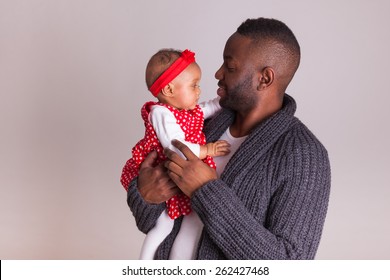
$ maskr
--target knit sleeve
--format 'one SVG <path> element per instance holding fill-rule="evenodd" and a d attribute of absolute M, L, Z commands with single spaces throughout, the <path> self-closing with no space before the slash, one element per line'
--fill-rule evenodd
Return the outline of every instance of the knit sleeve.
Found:
<path fill-rule="evenodd" d="M 249 211 L 245 205 L 259 203 L 259 198 L 248 196 L 246 202 L 239 198 L 235 190 L 220 179 L 209 182 L 195 193 L 192 199 L 193 209 L 198 213 L 204 224 L 207 233 L 214 244 L 224 254 L 227 259 L 313 259 L 318 247 L 327 210 L 330 188 L 330 167 L 327 153 L 324 147 L 318 143 L 307 145 L 300 139 L 290 145 L 291 151 L 283 162 L 279 162 L 277 178 L 283 178 L 274 181 L 274 190 L 270 195 L 267 210 L 260 214 Z M 245 183 L 241 182 L 240 188 L 245 188 L 249 181 Z M 257 185 L 256 188 L 262 188 L 262 185 Z"/>
<path fill-rule="evenodd" d="M 165 209 L 165 203 L 157 204 L 150 204 L 144 201 L 138 190 L 137 185 L 137 178 L 131 181 L 128 191 L 127 196 L 127 202 L 130 209 L 132 213 L 135 218 L 136 224 L 139 230 L 145 234 L 149 232 L 155 225 L 158 218 Z"/>
<path fill-rule="evenodd" d="M 297 259 L 314 259 L 316 253 L 319 245 L 328 207 L 331 183 L 331 172 L 329 158 L 328 154 L 325 148 L 307 128 L 302 126 L 297 129 L 295 136 L 291 140 L 289 151 L 285 164 L 280 167 L 279 174 L 285 174 L 285 176 L 276 190 L 269 206 L 267 218 L 267 226 L 280 240 L 286 249 L 287 257 Z"/>

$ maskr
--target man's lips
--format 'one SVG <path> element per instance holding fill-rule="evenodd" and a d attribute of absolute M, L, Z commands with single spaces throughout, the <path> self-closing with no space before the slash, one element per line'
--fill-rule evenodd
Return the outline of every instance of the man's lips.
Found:
<path fill-rule="evenodd" d="M 217 95 L 220 96 L 224 96 L 226 94 L 226 90 L 219 82 L 218 84 Z"/>
<path fill-rule="evenodd" d="M 220 88 L 217 89 L 217 95 L 221 97 L 225 95 L 225 89 L 224 89 L 220 87 Z"/>

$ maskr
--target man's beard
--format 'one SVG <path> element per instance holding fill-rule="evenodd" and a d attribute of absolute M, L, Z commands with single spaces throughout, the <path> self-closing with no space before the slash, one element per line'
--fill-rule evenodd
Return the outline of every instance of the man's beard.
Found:
<path fill-rule="evenodd" d="M 221 98 L 220 103 L 221 107 L 230 109 L 234 111 L 244 112 L 249 111 L 255 107 L 257 104 L 258 95 L 254 94 L 253 91 L 252 79 L 248 74 L 243 81 L 232 89 L 227 92 L 227 88 L 225 94 L 226 95 Z"/>

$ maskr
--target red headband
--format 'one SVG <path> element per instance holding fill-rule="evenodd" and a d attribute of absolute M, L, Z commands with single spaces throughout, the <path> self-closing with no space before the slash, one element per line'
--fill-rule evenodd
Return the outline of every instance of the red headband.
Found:
<path fill-rule="evenodd" d="M 160 91 L 170 82 L 175 78 L 189 65 L 194 62 L 195 62 L 195 53 L 190 51 L 186 48 L 181 54 L 179 58 L 167 69 L 161 75 L 151 86 L 149 89 L 154 96 L 157 96 Z"/>

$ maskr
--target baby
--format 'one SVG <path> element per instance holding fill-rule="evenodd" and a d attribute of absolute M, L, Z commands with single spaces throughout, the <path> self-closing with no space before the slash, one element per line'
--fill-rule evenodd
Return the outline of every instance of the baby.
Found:
<path fill-rule="evenodd" d="M 170 49 L 162 49 L 150 58 L 146 68 L 146 83 L 150 92 L 157 98 L 159 102 L 149 101 L 141 108 L 141 113 L 145 126 L 145 136 L 132 148 L 132 157 L 127 162 L 122 171 L 121 182 L 127 192 L 130 182 L 138 175 L 139 167 L 146 157 L 151 151 L 156 150 L 158 154 L 157 164 L 166 159 L 163 152 L 164 148 L 169 148 L 181 154 L 171 143 L 174 138 L 187 145 L 192 151 L 196 155 L 211 167 L 216 168 L 212 157 L 225 155 L 229 153 L 229 143 L 221 140 L 213 143 L 206 143 L 205 135 L 202 131 L 204 119 L 211 116 L 221 109 L 218 98 L 199 104 L 201 69 L 195 61 L 195 54 L 189 50 L 181 51 Z M 168 215 L 172 219 L 191 213 L 190 199 L 183 194 L 178 194 L 168 200 L 167 205 Z"/>

